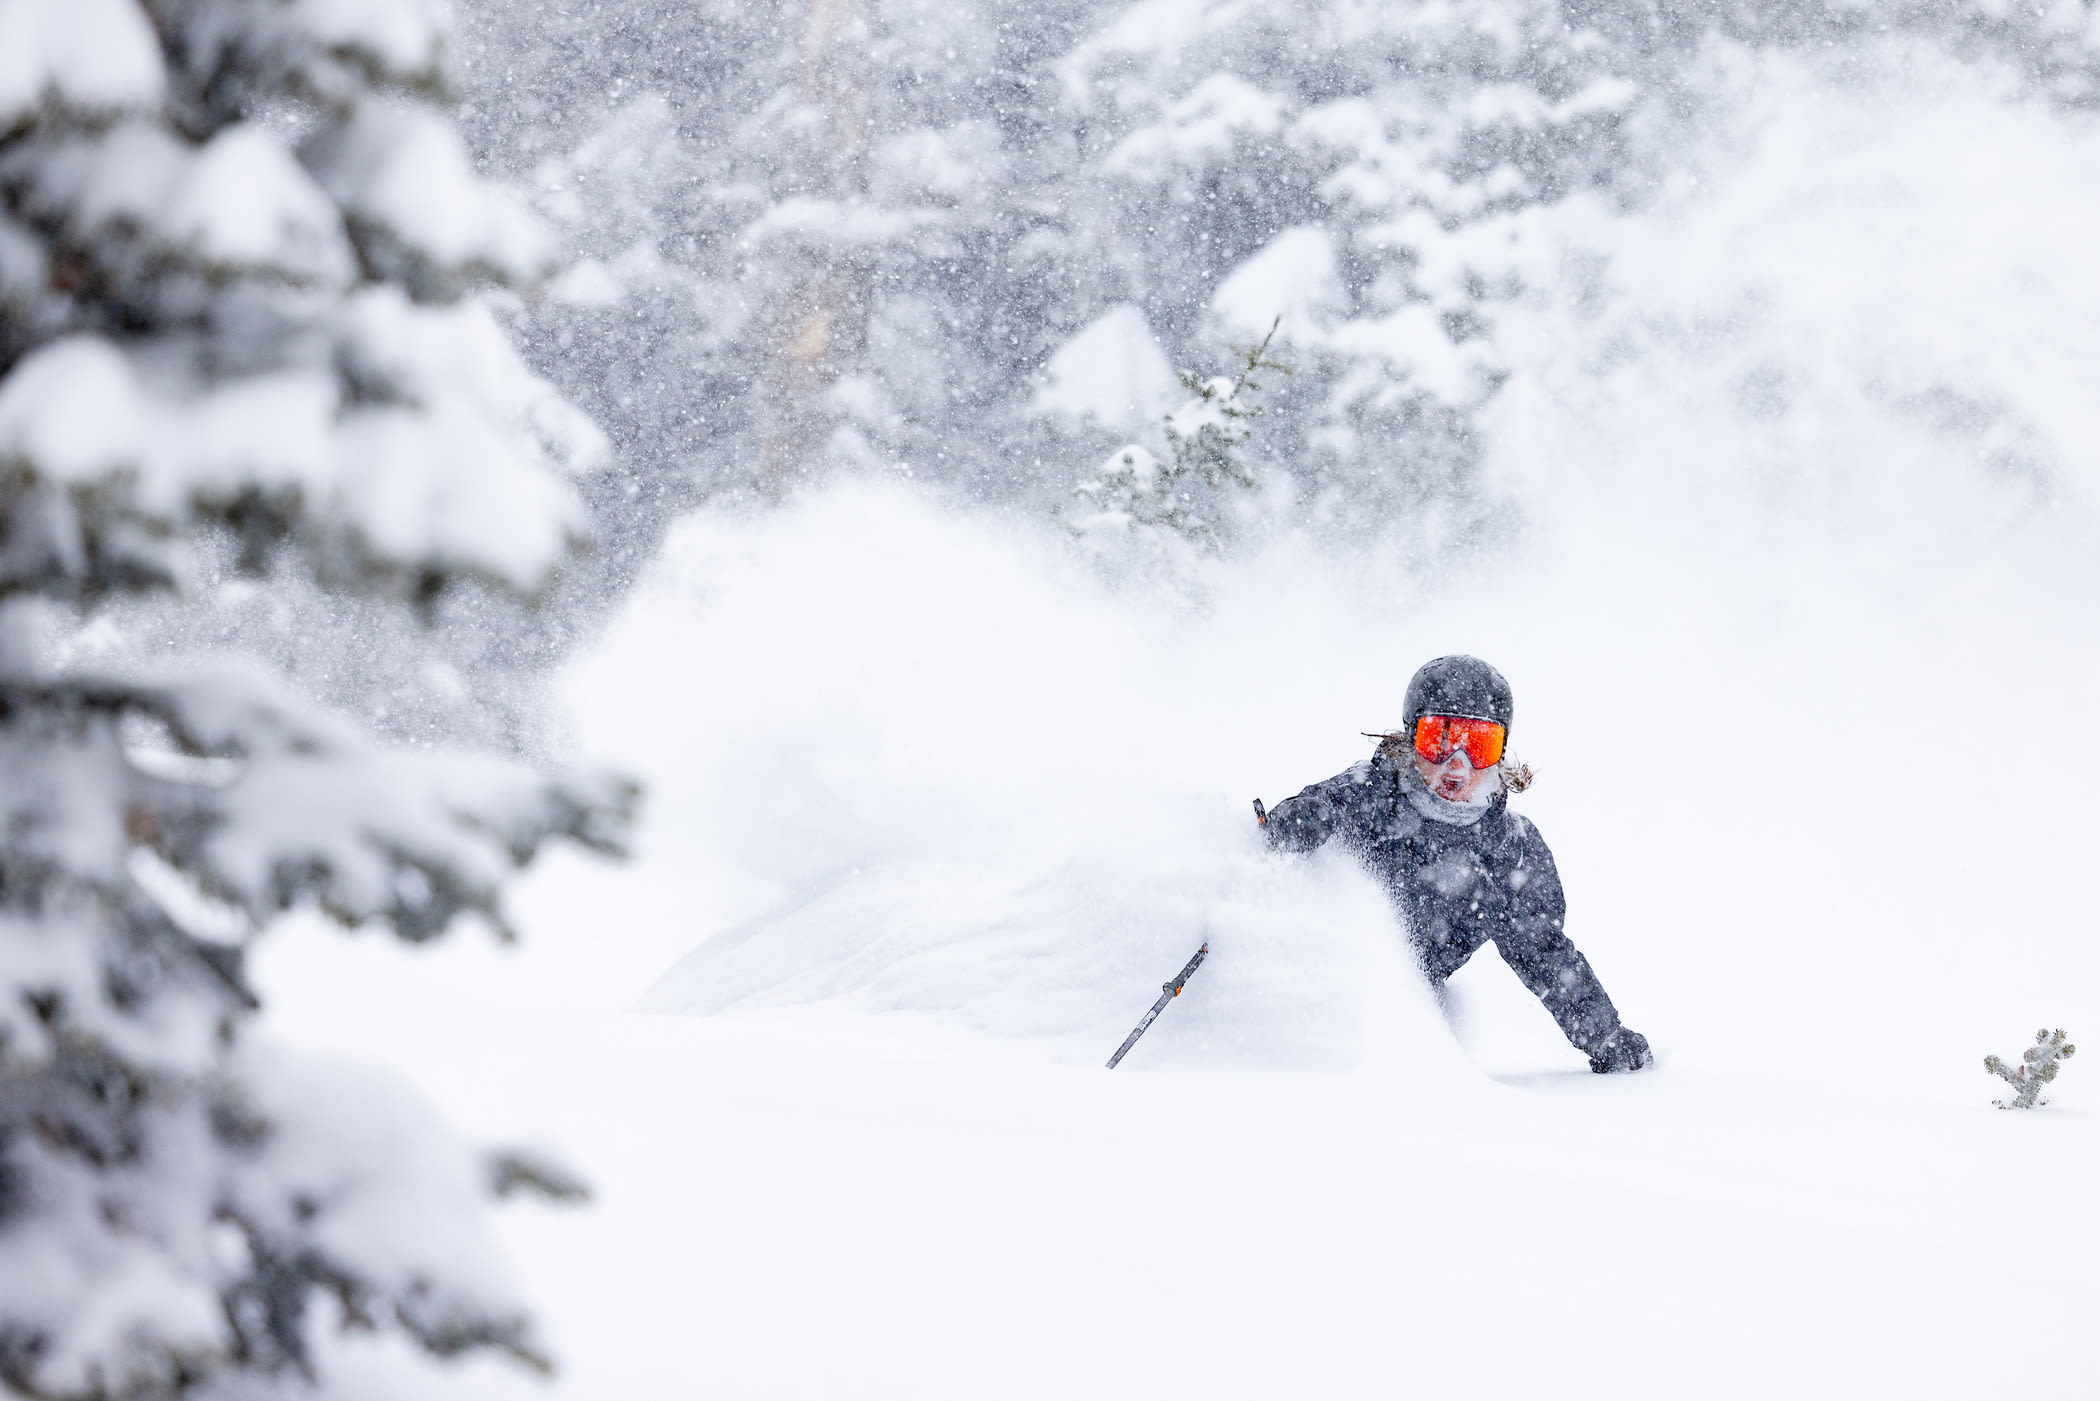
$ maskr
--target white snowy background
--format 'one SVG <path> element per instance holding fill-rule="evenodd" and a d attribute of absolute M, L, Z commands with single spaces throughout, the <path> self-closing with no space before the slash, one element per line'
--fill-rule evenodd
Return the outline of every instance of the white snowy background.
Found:
<path fill-rule="evenodd" d="M 397 1065 L 472 1137 L 538 1135 L 595 1180 L 589 1210 L 507 1213 L 498 1226 L 564 1368 L 550 1388 L 484 1362 L 459 1377 L 464 1394 L 582 1397 L 1961 1397 L 2086 1393 L 2100 1373 L 2100 1066 L 2073 1059 L 2041 1113 L 1997 1113 L 1981 1056 L 2015 1054 L 2043 1024 L 2100 1038 L 2100 951 L 2092 905 L 2100 580 L 2100 126 L 2024 94 L 1999 70 L 1897 45 L 1869 63 L 1723 54 L 1703 131 L 1636 211 L 1582 195 L 1486 224 L 1455 256 L 1528 271 L 1494 335 L 1505 384 L 1481 411 L 1484 481 L 1518 508 L 1438 567 L 1277 527 L 1179 589 L 1107 583 L 1050 522 L 900 479 L 844 478 L 765 512 L 724 504 L 690 514 L 559 690 L 578 748 L 649 783 L 638 860 L 621 868 L 555 855 L 518 892 L 519 951 L 461 938 L 414 954 L 294 928 L 264 947 L 257 973 L 277 1040 Z M 1569 931 L 1661 1064 L 1642 1076 L 1594 1077 L 1487 949 L 1458 978 L 1455 1036 L 1411 969 L 1385 904 L 1344 859 L 1280 862 L 1258 849 L 1248 800 L 1274 801 L 1359 759 L 1421 660 L 1455 650 L 1489 658 L 1516 688 L 1512 749 L 1540 773 L 1517 803 L 1552 843 L 1570 899 Z M 1047 378 L 1046 402 L 1142 417 L 1174 393 L 1136 318 L 1115 313 Z M 1293 297 L 1301 356 L 1323 335 L 1315 229 L 1280 267 L 1223 285 L 1213 314 L 1255 324 Z M 1212 958 L 1114 1075 L 1100 1063 L 1206 935 Z M 351 1391 L 400 1395 L 393 1353 L 347 1345 L 335 1364 Z M 1094 364 L 1114 365 L 1128 395 L 1086 388 Z"/>

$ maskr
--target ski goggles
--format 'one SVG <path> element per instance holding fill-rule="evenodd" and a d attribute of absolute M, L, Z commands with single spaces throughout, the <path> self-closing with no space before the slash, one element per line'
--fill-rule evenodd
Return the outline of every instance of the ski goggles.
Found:
<path fill-rule="evenodd" d="M 1440 715 L 1426 715 L 1418 718 L 1412 741 L 1416 752 L 1430 763 L 1442 763 L 1462 748 L 1474 769 L 1485 769 L 1496 765 L 1502 758 L 1506 736 L 1506 727 L 1498 722 L 1468 717 Z"/>

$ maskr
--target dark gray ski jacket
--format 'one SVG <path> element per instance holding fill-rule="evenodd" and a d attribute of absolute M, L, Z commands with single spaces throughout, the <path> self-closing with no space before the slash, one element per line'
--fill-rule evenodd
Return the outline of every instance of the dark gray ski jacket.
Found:
<path fill-rule="evenodd" d="M 1304 852 L 1338 837 L 1388 889 L 1432 985 L 1438 987 L 1490 939 L 1505 962 L 1548 1009 L 1573 1045 L 1592 1054 L 1621 1027 L 1617 1011 L 1587 961 L 1562 931 L 1566 905 L 1552 855 L 1533 824 L 1507 809 L 1506 796 L 1498 793 L 1485 813 L 1470 827 L 1425 816 L 1407 796 L 1408 782 L 1427 793 L 1418 775 L 1381 754 L 1278 804 L 1267 816 L 1262 829 L 1272 847 Z"/>

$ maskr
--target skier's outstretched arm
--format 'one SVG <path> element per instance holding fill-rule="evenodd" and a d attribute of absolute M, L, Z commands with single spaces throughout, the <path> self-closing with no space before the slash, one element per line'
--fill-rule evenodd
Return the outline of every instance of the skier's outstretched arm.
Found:
<path fill-rule="evenodd" d="M 1267 811 L 1261 830 L 1271 847 L 1296 852 L 1312 851 L 1342 829 L 1355 806 L 1360 804 L 1364 780 L 1355 768 L 1331 779 L 1310 786 Z"/>
<path fill-rule="evenodd" d="M 1531 823 L 1518 817 L 1522 838 L 1521 854 L 1509 880 L 1512 890 L 1507 919 L 1492 936 L 1504 961 L 1553 1016 L 1570 1042 L 1590 1057 L 1593 1069 L 1601 1071 L 1637 1069 L 1649 1062 L 1646 1039 L 1622 1026 L 1617 1010 L 1587 960 L 1564 933 L 1565 899 L 1550 851 Z"/>

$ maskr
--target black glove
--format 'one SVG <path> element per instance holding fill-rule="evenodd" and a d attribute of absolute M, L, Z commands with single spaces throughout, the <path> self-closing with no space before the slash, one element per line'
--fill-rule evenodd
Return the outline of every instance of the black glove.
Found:
<path fill-rule="evenodd" d="M 1646 1039 L 1638 1033 L 1622 1027 L 1591 1049 L 1589 1053 L 1590 1067 L 1594 1073 L 1601 1074 L 1629 1072 L 1640 1070 L 1653 1063 L 1653 1055 Z"/>

